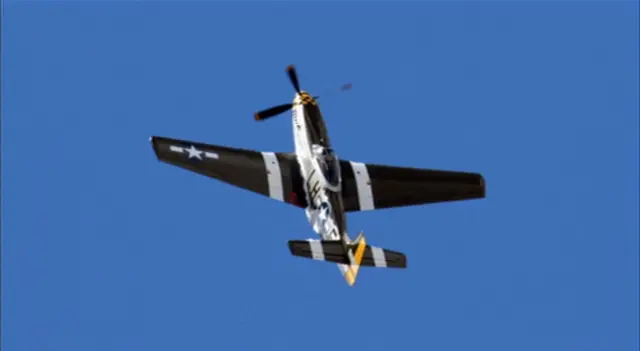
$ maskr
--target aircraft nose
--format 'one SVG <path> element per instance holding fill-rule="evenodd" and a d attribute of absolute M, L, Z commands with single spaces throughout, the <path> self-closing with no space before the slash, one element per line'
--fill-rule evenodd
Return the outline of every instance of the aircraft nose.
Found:
<path fill-rule="evenodd" d="M 311 95 L 304 91 L 300 91 L 302 92 L 296 96 L 296 100 L 298 103 L 302 103 L 304 105 L 311 104 L 315 104 L 315 100 Z"/>

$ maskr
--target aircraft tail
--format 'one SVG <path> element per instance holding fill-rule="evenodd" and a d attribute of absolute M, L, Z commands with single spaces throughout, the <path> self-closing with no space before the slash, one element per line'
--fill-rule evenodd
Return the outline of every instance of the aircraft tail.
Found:
<path fill-rule="evenodd" d="M 292 255 L 312 259 L 337 263 L 345 279 L 350 286 L 354 286 L 359 270 L 360 266 L 386 268 L 407 268 L 406 257 L 404 254 L 397 252 L 367 245 L 364 235 L 360 234 L 355 241 L 350 244 L 346 245 L 341 241 L 308 239 L 306 240 L 293 240 L 289 241 L 289 247 Z"/>

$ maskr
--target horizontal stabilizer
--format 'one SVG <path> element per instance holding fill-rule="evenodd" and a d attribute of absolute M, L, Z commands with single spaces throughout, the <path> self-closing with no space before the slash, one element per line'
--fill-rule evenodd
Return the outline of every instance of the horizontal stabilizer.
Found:
<path fill-rule="evenodd" d="M 345 250 L 341 241 L 332 241 L 308 239 L 309 240 L 293 240 L 289 241 L 289 247 L 292 255 L 296 256 L 337 263 L 351 265 L 348 254 Z M 366 245 L 360 266 L 388 268 L 407 268 L 406 256 L 401 253 L 372 246 Z M 354 251 L 358 243 L 349 248 Z"/>

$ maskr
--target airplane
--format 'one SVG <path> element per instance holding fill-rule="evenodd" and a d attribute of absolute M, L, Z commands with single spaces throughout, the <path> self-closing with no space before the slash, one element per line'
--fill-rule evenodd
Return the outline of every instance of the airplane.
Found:
<path fill-rule="evenodd" d="M 318 104 L 318 97 L 301 90 L 295 67 L 291 65 L 285 70 L 295 90 L 293 102 L 277 106 L 255 113 L 255 120 L 262 121 L 292 110 L 293 133 L 295 152 L 259 151 L 156 136 L 150 138 L 155 153 L 158 160 L 303 209 L 309 222 L 321 239 L 291 240 L 287 244 L 292 255 L 336 264 L 348 285 L 354 286 L 360 267 L 407 268 L 406 256 L 402 253 L 368 245 L 363 230 L 352 240 L 347 231 L 346 214 L 352 212 L 485 198 L 485 181 L 481 174 L 476 173 L 391 166 L 340 159 L 332 147 L 324 120 Z"/>

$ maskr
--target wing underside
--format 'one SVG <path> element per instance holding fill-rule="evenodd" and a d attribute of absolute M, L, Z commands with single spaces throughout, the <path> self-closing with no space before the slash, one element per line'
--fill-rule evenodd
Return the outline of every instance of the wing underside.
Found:
<path fill-rule="evenodd" d="M 299 207 L 306 207 L 306 202 L 297 160 L 295 155 L 289 153 L 267 152 L 213 145 L 183 140 L 160 137 L 152 137 L 151 140 L 155 154 L 160 161 L 260 194 L 282 202 L 289 203 Z"/>
<path fill-rule="evenodd" d="M 444 202 L 478 199 L 485 197 L 485 182 L 481 174 L 474 173 L 413 168 L 361 163 L 343 160 L 341 164 L 343 179 L 343 200 L 346 212 L 352 212 Z"/>
<path fill-rule="evenodd" d="M 303 182 L 296 156 L 292 153 L 268 152 L 222 146 L 162 137 L 152 137 L 151 141 L 157 158 L 161 161 L 265 196 L 303 208 L 307 206 Z M 341 160 L 341 171 L 343 179 L 342 194 L 345 211 L 352 212 L 444 202 L 485 198 L 485 184 L 483 176 L 477 173 L 423 169 L 372 164 Z"/>

